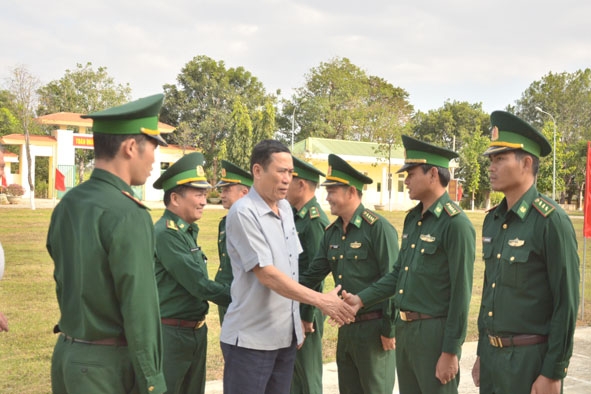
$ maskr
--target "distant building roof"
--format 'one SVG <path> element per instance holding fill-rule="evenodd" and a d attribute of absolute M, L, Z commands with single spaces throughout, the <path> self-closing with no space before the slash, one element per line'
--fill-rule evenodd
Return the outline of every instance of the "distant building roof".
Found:
<path fill-rule="evenodd" d="M 341 156 L 346 156 L 351 157 L 353 156 L 377 158 L 384 158 L 384 155 L 376 151 L 380 144 L 371 142 L 363 142 L 310 137 L 295 144 L 292 152 L 297 155 L 327 155 L 331 153 Z M 403 146 L 393 145 L 391 152 L 391 159 L 404 159 L 404 151 Z"/>
<path fill-rule="evenodd" d="M 92 127 L 93 119 L 83 119 L 80 113 L 62 112 L 40 116 L 34 119 L 37 123 L 47 125 L 70 126 L 88 129 Z M 161 133 L 170 133 L 175 130 L 175 127 L 169 125 L 158 121 L 158 127 Z"/>

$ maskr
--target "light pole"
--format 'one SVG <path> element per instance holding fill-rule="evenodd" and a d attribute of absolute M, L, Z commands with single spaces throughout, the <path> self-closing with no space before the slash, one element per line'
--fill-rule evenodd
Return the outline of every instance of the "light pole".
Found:
<path fill-rule="evenodd" d="M 554 117 L 549 113 L 541 109 L 541 108 L 537 106 L 534 108 L 538 111 L 547 115 L 552 119 L 554 128 L 553 133 L 553 168 L 552 189 L 552 198 L 555 202 L 556 200 L 556 145 L 556 122 Z"/>
<path fill-rule="evenodd" d="M 291 150 L 293 154 L 294 145 L 294 141 L 295 125 L 295 118 L 296 106 L 294 102 L 294 107 L 292 115 L 292 121 L 291 140 Z"/>

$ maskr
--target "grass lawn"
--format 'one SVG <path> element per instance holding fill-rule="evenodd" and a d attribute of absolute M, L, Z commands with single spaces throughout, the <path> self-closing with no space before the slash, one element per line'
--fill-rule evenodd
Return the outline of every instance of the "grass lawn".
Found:
<path fill-rule="evenodd" d="M 45 249 L 45 239 L 52 209 L 38 209 L 34 211 L 22 208 L 1 208 L 0 213 L 3 223 L 0 229 L 0 240 L 5 251 L 6 265 L 4 278 L 0 283 L 0 309 L 9 319 L 10 332 L 0 335 L 0 393 L 38 394 L 51 392 L 49 368 L 55 339 L 52 329 L 59 317 L 52 274 L 53 264 Z M 200 244 L 208 257 L 210 278 L 214 277 L 219 262 L 217 255 L 217 226 L 225 210 L 207 210 L 199 222 L 200 230 L 199 236 Z M 468 214 L 476 229 L 477 243 L 473 295 L 471 304 L 468 340 L 476 339 L 476 321 L 482 286 L 483 268 L 480 236 L 484 214 L 480 211 Z M 212 304 L 207 320 L 209 328 L 208 369 L 208 380 L 221 379 L 223 363 L 218 340 L 220 328 L 217 315 L 217 307 Z M 327 324 L 324 339 L 324 361 L 334 361 L 335 355 L 337 329 Z M 586 303 L 585 321 L 579 321 L 580 326 L 591 324 L 591 266 L 589 262 L 591 247 L 587 245 L 587 277 L 585 293 Z M 401 235 L 405 212 L 380 212 L 390 220 Z M 582 220 L 580 216 L 573 221 L 579 240 L 579 251 L 582 262 L 583 255 Z M 153 219 L 157 220 L 162 214 L 162 210 L 152 210 Z M 334 285 L 329 277 L 326 288 L 331 289 Z"/>

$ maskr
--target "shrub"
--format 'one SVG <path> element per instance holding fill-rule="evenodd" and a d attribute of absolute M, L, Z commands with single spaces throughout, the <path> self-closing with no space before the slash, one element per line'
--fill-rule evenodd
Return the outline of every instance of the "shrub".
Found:
<path fill-rule="evenodd" d="M 18 184 L 11 184 L 7 186 L 6 191 L 7 195 L 14 196 L 22 196 L 25 192 L 25 191 L 24 187 Z"/>

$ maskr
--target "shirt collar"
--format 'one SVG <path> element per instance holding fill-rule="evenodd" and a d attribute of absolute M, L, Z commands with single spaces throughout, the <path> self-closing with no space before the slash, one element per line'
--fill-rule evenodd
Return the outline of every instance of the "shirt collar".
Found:
<path fill-rule="evenodd" d="M 532 206 L 533 202 L 537 197 L 538 193 L 535 185 L 532 185 L 520 199 L 513 205 L 509 211 L 511 211 L 522 220 L 526 217 Z M 495 210 L 495 216 L 498 216 L 507 212 L 507 205 L 506 198 L 503 198 L 502 202 L 498 205 L 500 209 Z"/>
<path fill-rule="evenodd" d="M 303 219 L 309 211 L 311 207 L 315 205 L 317 200 L 316 199 L 315 195 L 314 197 L 307 202 L 300 210 L 295 213 L 296 216 Z"/>
<path fill-rule="evenodd" d="M 91 175 L 91 179 L 102 181 L 111 185 L 115 187 L 116 189 L 128 192 L 133 195 L 133 191 L 130 185 L 125 182 L 119 177 L 112 173 L 103 169 L 95 168 Z"/>
<path fill-rule="evenodd" d="M 185 232 L 189 231 L 189 228 L 191 228 L 193 233 L 193 235 L 197 235 L 199 230 L 198 225 L 195 223 L 189 223 L 180 218 L 179 216 L 170 211 L 171 210 L 166 209 L 164 215 L 165 219 L 174 221 L 180 231 Z"/>

